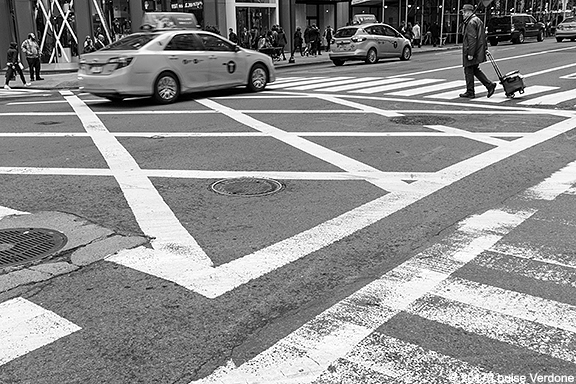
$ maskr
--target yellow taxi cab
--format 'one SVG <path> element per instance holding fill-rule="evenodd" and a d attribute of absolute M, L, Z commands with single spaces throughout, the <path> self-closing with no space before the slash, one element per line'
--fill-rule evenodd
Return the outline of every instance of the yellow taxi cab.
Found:
<path fill-rule="evenodd" d="M 171 103 L 184 93 L 242 86 L 246 86 L 248 90 L 255 92 L 264 90 L 267 84 L 275 81 L 275 71 L 271 57 L 253 50 L 244 49 L 219 35 L 198 29 L 194 15 L 181 13 L 153 13 L 144 15 L 143 31 L 126 36 L 98 51 L 83 55 L 79 65 L 78 80 L 83 91 L 118 102 L 129 96 L 150 96 L 160 103 Z"/>
<path fill-rule="evenodd" d="M 352 25 L 344 27 L 338 29 L 334 35 L 333 40 L 332 50 L 329 55 L 330 58 L 336 66 L 342 66 L 346 60 L 363 60 L 367 63 L 372 64 L 376 63 L 380 58 L 398 57 L 402 60 L 408 60 L 411 58 L 412 48 L 410 41 L 392 27 L 386 24 L 378 23 L 374 15 L 355 15 Z"/>
<path fill-rule="evenodd" d="M 565 39 L 569 39 L 572 41 L 576 41 L 576 17 L 566 17 L 562 22 L 558 24 L 555 30 L 555 37 L 557 42 L 561 42 Z"/>

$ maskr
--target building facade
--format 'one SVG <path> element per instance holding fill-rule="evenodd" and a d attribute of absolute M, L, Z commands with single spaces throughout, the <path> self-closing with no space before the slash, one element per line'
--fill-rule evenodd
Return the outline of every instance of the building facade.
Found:
<path fill-rule="evenodd" d="M 379 19 L 395 27 L 399 26 L 401 22 L 410 23 L 420 22 L 424 34 L 431 23 L 438 22 L 445 43 L 456 42 L 461 18 L 459 11 L 464 2 L 475 3 L 467 0 L 0 0 L 0 68 L 6 68 L 6 52 L 11 41 L 15 41 L 20 45 L 31 31 L 37 36 L 42 52 L 41 60 L 44 68 L 76 68 L 85 38 L 89 36 L 96 38 L 101 34 L 107 43 L 139 29 L 144 12 L 182 12 L 193 13 L 202 27 L 216 27 L 226 37 L 230 28 L 238 33 L 244 29 L 262 32 L 271 29 L 273 25 L 280 25 L 284 28 L 291 48 L 293 34 L 297 27 L 304 28 L 315 23 L 322 32 L 328 25 L 335 29 L 347 25 L 354 14 L 374 14 Z M 494 0 L 487 8 L 480 4 L 477 14 L 482 17 L 509 12 L 531 12 L 540 19 L 545 20 L 559 11 L 571 7 L 574 0 Z"/>

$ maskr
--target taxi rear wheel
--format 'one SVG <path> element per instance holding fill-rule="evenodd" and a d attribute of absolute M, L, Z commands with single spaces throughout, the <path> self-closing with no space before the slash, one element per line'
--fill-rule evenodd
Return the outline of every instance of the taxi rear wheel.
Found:
<path fill-rule="evenodd" d="M 154 88 L 154 98 L 157 102 L 165 104 L 170 103 L 177 99 L 180 93 L 180 86 L 178 80 L 174 74 L 170 72 L 162 72 L 158 77 L 155 83 Z"/>
<path fill-rule="evenodd" d="M 405 46 L 402 51 L 402 56 L 401 54 L 400 60 L 405 61 L 409 60 L 411 57 L 411 49 L 409 46 Z"/>
<path fill-rule="evenodd" d="M 249 75 L 249 79 L 247 87 L 251 92 L 256 92 L 264 90 L 267 84 L 268 73 L 265 67 L 261 64 L 255 64 L 252 68 Z"/>
<path fill-rule="evenodd" d="M 368 51 L 366 58 L 366 63 L 370 64 L 374 64 L 378 62 L 378 57 L 376 49 L 372 48 Z"/>
<path fill-rule="evenodd" d="M 334 59 L 332 60 L 335 66 L 340 66 L 344 65 L 345 61 L 346 60 L 338 59 Z"/>

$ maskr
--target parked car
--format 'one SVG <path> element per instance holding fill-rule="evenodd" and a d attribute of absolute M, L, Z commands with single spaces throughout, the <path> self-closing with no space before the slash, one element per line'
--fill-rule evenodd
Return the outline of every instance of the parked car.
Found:
<path fill-rule="evenodd" d="M 567 17 L 560 23 L 556 26 L 555 35 L 557 42 L 562 42 L 565 38 L 575 42 L 576 38 L 576 17 Z"/>
<path fill-rule="evenodd" d="M 368 64 L 375 64 L 380 58 L 397 57 L 403 60 L 408 60 L 411 58 L 412 48 L 410 41 L 389 25 L 381 23 L 370 22 L 365 24 L 353 25 L 339 28 L 334 35 L 333 40 L 332 50 L 329 55 L 330 58 L 336 66 L 342 66 L 346 60 L 365 60 Z"/>
<path fill-rule="evenodd" d="M 499 16 L 494 16 L 487 22 L 487 39 L 493 47 L 501 41 L 512 41 L 512 43 L 519 44 L 524 43 L 525 38 L 535 38 L 539 41 L 543 41 L 544 37 L 545 27 L 543 23 L 539 22 L 532 16 L 528 14 L 511 14 L 513 15 Z"/>
<path fill-rule="evenodd" d="M 169 103 L 174 101 L 183 93 L 241 86 L 245 86 L 251 91 L 262 91 L 268 83 L 275 81 L 275 71 L 271 57 L 253 50 L 244 49 L 217 34 L 197 29 L 195 23 L 189 23 L 194 26 L 184 30 L 181 13 L 173 18 L 157 16 L 162 14 L 156 13 L 158 24 L 147 22 L 148 31 L 131 34 L 95 52 L 83 55 L 79 65 L 78 78 L 83 91 L 114 101 L 120 101 L 129 96 L 152 96 L 158 103 Z"/>

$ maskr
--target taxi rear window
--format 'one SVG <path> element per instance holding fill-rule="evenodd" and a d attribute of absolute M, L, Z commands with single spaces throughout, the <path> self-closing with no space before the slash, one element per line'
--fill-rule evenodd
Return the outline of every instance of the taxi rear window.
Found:
<path fill-rule="evenodd" d="M 104 48 L 106 50 L 138 50 L 156 37 L 157 37 L 157 34 L 134 34 L 125 37 L 111 44 Z"/>
<path fill-rule="evenodd" d="M 359 28 L 344 28 L 337 31 L 334 36 L 336 38 L 342 38 L 351 37 L 355 35 L 358 29 Z"/>

